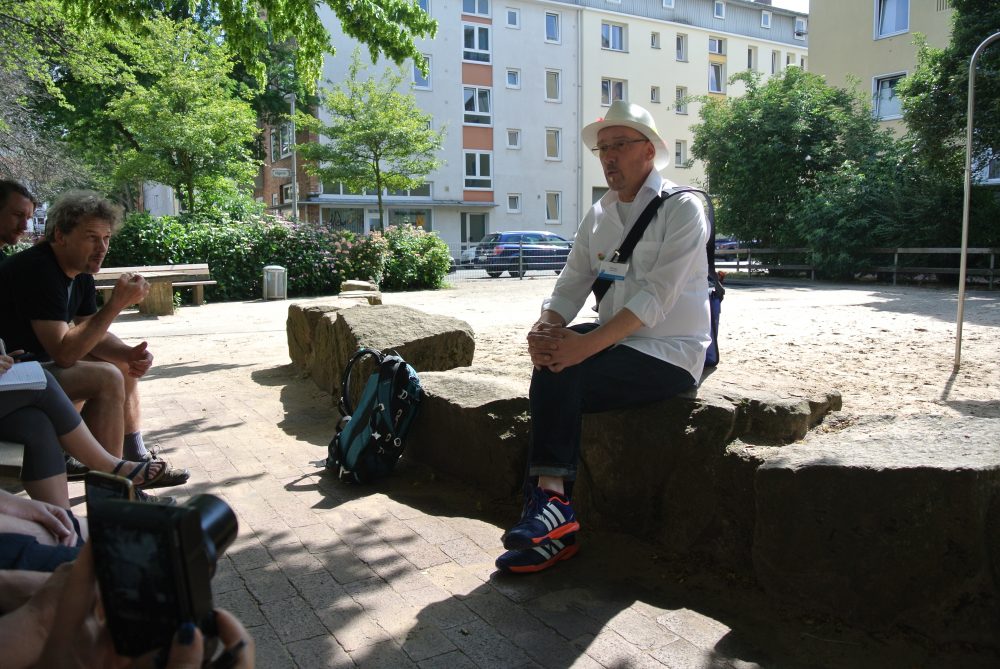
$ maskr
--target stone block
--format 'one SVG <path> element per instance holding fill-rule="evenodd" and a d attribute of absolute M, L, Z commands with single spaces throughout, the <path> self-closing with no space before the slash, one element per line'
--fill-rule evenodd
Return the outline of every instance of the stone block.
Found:
<path fill-rule="evenodd" d="M 1000 450 L 997 446 L 1000 420 L 921 417 L 899 419 L 888 417 L 855 424 L 849 433 L 814 434 L 800 444 L 762 451 L 754 482 L 756 492 L 753 563 L 758 582 L 774 597 L 798 608 L 849 619 L 875 630 L 902 624 L 934 637 L 970 642 L 988 640 L 1000 626 L 1000 596 L 998 592 L 1000 517 Z"/>
<path fill-rule="evenodd" d="M 304 371 L 308 370 L 312 363 L 315 332 L 319 320 L 326 314 L 357 304 L 357 301 L 343 302 L 333 298 L 322 301 L 298 302 L 289 305 L 286 328 L 289 352 L 289 357 L 295 366 Z"/>

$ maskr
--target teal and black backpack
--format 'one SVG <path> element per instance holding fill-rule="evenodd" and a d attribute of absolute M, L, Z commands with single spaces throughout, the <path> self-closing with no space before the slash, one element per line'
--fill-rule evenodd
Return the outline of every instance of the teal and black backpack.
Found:
<path fill-rule="evenodd" d="M 339 404 L 341 416 L 335 435 L 329 445 L 326 467 L 341 479 L 361 483 L 369 483 L 392 472 L 403 450 L 406 434 L 423 398 L 423 391 L 416 371 L 395 352 L 384 354 L 376 349 L 360 348 L 346 365 L 341 384 L 342 394 Z M 374 358 L 376 367 L 367 380 L 357 404 L 353 405 L 350 399 L 352 369 L 363 359 L 370 356 Z"/>

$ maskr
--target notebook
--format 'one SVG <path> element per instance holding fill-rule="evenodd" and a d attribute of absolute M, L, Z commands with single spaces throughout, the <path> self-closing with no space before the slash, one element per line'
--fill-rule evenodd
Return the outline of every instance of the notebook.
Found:
<path fill-rule="evenodd" d="M 0 374 L 0 391 L 27 390 L 40 390 L 45 388 L 47 384 L 45 375 L 41 365 L 37 360 L 15 364 L 5 373 Z"/>

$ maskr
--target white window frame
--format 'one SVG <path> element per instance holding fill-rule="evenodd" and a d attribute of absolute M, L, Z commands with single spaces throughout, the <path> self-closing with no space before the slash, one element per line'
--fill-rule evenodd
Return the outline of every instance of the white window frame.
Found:
<path fill-rule="evenodd" d="M 561 70 L 551 69 L 545 69 L 545 102 L 561 102 Z M 556 97 L 549 97 L 549 75 L 555 75 L 556 91 Z"/>
<path fill-rule="evenodd" d="M 674 150 L 674 159 L 675 167 L 683 169 L 687 167 L 688 158 L 687 155 L 687 144 L 686 140 L 676 140 Z"/>
<path fill-rule="evenodd" d="M 491 15 L 491 11 L 490 0 L 462 0 L 463 7 L 462 14 L 472 16 L 477 16 L 489 18 Z M 474 7 L 474 11 L 470 12 L 466 10 L 466 4 L 471 2 Z M 482 5 L 485 5 L 485 14 L 482 9 Z"/>
<path fill-rule="evenodd" d="M 652 31 L 650 35 L 650 47 L 654 49 L 661 49 L 661 36 L 660 32 L 656 31 Z"/>
<path fill-rule="evenodd" d="M 715 63 L 709 62 L 709 83 L 708 88 L 710 93 L 715 93 L 724 94 L 726 85 L 725 76 L 725 63 Z M 719 73 L 717 76 L 718 89 L 712 89 L 711 85 L 713 76 L 712 73 L 717 68 Z"/>
<path fill-rule="evenodd" d="M 508 128 L 506 132 L 506 148 L 509 149 L 519 150 L 522 146 L 521 141 L 521 129 L 513 128 Z M 515 139 L 515 143 L 511 143 L 512 133 Z"/>
<path fill-rule="evenodd" d="M 718 55 L 725 55 L 726 49 L 726 40 L 723 38 L 709 36 L 708 41 L 708 53 Z"/>
<path fill-rule="evenodd" d="M 487 191 L 493 189 L 493 155 L 491 151 L 463 151 L 464 186 L 465 190 L 474 190 Z M 468 156 L 475 156 L 474 165 L 474 173 L 468 173 Z M 482 159 L 487 157 L 487 164 L 488 174 L 482 175 Z M 481 181 L 488 180 L 488 185 L 469 185 L 469 181 Z"/>
<path fill-rule="evenodd" d="M 555 44 L 561 44 L 561 12 L 554 12 L 548 11 L 545 12 L 544 31 L 544 38 L 545 42 Z M 550 18 L 554 20 L 555 36 L 550 38 L 549 34 L 549 22 Z"/>
<path fill-rule="evenodd" d="M 713 7 L 713 17 L 717 19 L 725 19 L 726 3 L 722 0 L 715 0 Z"/>
<path fill-rule="evenodd" d="M 610 106 L 613 101 L 618 100 L 628 100 L 628 87 L 627 80 L 618 79 L 607 77 L 602 77 L 601 82 L 601 106 Z M 621 93 L 619 97 L 614 97 L 614 89 L 616 84 L 621 84 Z M 606 81 L 608 93 L 607 98 L 605 96 L 605 85 Z"/>
<path fill-rule="evenodd" d="M 874 20 L 873 31 L 874 39 L 881 39 L 891 37 L 897 35 L 908 33 L 910 24 L 910 4 L 909 0 L 875 0 L 874 4 Z M 881 10 L 887 2 L 906 2 L 906 24 L 904 28 L 900 30 L 882 32 L 880 18 Z"/>
<path fill-rule="evenodd" d="M 601 49 L 619 52 L 627 52 L 627 26 L 623 24 L 607 21 L 602 21 L 601 28 Z M 616 32 L 618 37 L 616 46 L 615 36 Z"/>
<path fill-rule="evenodd" d="M 683 33 L 677 33 L 675 39 L 675 59 L 679 62 L 688 62 L 689 44 L 688 35 Z"/>
<path fill-rule="evenodd" d="M 432 90 L 432 57 L 428 54 L 422 54 L 427 62 L 428 73 L 425 79 L 426 83 L 422 84 L 417 81 L 418 75 L 421 76 L 415 62 L 413 66 L 413 87 L 417 90 Z"/>
<path fill-rule="evenodd" d="M 765 29 L 771 29 L 772 16 L 771 12 L 767 10 L 761 10 L 761 27 Z"/>
<path fill-rule="evenodd" d="M 785 65 L 786 68 L 790 66 L 794 66 L 796 62 L 796 58 L 794 53 L 790 52 L 786 52 Z"/>
<path fill-rule="evenodd" d="M 655 103 L 660 103 L 661 101 L 660 86 L 652 85 L 650 89 L 650 102 Z"/>
<path fill-rule="evenodd" d="M 521 70 L 518 68 L 506 68 L 506 88 L 511 89 L 521 89 Z M 511 75 L 514 76 L 515 81 L 512 84 Z"/>
<path fill-rule="evenodd" d="M 799 61 L 799 65 L 801 69 L 806 70 L 807 62 L 807 58 L 805 55 L 801 55 Z"/>
<path fill-rule="evenodd" d="M 431 13 L 430 0 L 418 0 L 418 6 L 426 12 L 429 16 Z"/>
<path fill-rule="evenodd" d="M 547 127 L 545 130 L 545 159 L 548 161 L 562 161 L 561 140 L 561 128 Z M 554 138 L 555 155 L 550 153 L 550 138 Z"/>
<path fill-rule="evenodd" d="M 675 89 L 675 102 L 674 106 L 676 114 L 687 115 L 688 113 L 688 104 L 686 100 L 688 93 L 687 87 L 677 86 Z"/>
<path fill-rule="evenodd" d="M 545 223 L 548 225 L 555 225 L 561 223 L 561 191 L 546 191 L 545 196 L 545 213 L 546 219 Z M 549 204 L 550 198 L 554 198 L 556 213 L 555 211 L 556 218 L 550 218 L 549 213 Z"/>
<path fill-rule="evenodd" d="M 872 110 L 875 118 L 881 121 L 888 121 L 902 119 L 901 101 L 898 96 L 894 96 L 897 101 L 895 105 L 899 106 L 899 111 L 890 115 L 885 115 L 881 109 L 881 86 L 882 82 L 898 81 L 908 74 L 905 71 L 883 74 L 873 77 L 872 82 L 872 91 L 873 101 Z"/>
<path fill-rule="evenodd" d="M 492 106 L 492 89 L 488 87 L 472 86 L 463 86 L 463 125 L 468 125 L 488 127 L 493 125 Z M 469 91 L 473 92 L 474 109 L 470 110 L 465 108 L 466 96 Z M 487 104 L 489 108 L 485 110 L 480 109 L 481 103 L 480 93 L 484 91 L 487 93 Z M 478 116 L 486 116 L 487 120 L 483 122 L 469 120 L 469 115 Z"/>
<path fill-rule="evenodd" d="M 292 155 L 292 147 L 295 143 L 292 128 L 292 122 L 283 122 L 279 128 L 279 159 L 283 159 Z"/>
<path fill-rule="evenodd" d="M 490 26 L 476 23 L 463 23 L 463 51 L 462 58 L 463 62 L 468 62 L 482 64 L 492 64 Z M 474 37 L 474 48 L 469 48 L 465 46 L 465 36 L 466 32 L 470 27 L 473 31 Z M 486 36 L 487 46 L 485 50 L 479 47 L 480 37 L 484 32 Z M 485 59 L 480 59 L 469 57 L 470 54 L 485 54 Z"/>
<path fill-rule="evenodd" d="M 520 193 L 507 193 L 507 213 L 511 213 L 520 214 L 522 210 L 521 205 L 522 198 Z M 514 206 L 512 208 L 512 201 L 514 202 Z"/>
<path fill-rule="evenodd" d="M 776 50 L 771 50 L 771 57 L 770 72 L 773 76 L 780 72 L 780 66 L 781 60 L 780 55 L 780 51 Z"/>
<path fill-rule="evenodd" d="M 663 0 L 662 3 L 663 8 L 669 9 L 673 9 L 675 4 L 674 0 Z"/>
<path fill-rule="evenodd" d="M 506 7 L 505 10 L 505 27 L 512 29 L 521 29 L 520 12 L 520 8 Z M 512 15 L 514 19 L 513 24 L 511 21 Z"/>
<path fill-rule="evenodd" d="M 793 38 L 798 40 L 805 41 L 808 29 L 808 21 L 803 17 L 795 17 L 795 20 L 793 34 Z"/>

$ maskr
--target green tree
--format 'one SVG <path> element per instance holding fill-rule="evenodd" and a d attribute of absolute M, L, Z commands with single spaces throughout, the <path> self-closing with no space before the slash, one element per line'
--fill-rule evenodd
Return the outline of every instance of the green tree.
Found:
<path fill-rule="evenodd" d="M 846 90 L 828 86 L 820 76 L 791 67 L 761 85 L 759 75 L 745 71 L 732 79 L 744 81 L 748 89 L 742 97 L 706 100 L 700 112 L 701 122 L 694 130 L 693 156 L 705 162 L 709 189 L 718 199 L 718 230 L 745 240 L 759 240 L 763 245 L 798 246 L 807 241 L 798 222 L 804 198 L 822 187 L 819 176 L 829 174 L 845 165 L 868 166 L 873 159 L 888 155 L 893 143 L 887 131 L 879 130 L 866 101 Z"/>
<path fill-rule="evenodd" d="M 164 5 L 174 8 L 204 6 L 213 10 L 227 42 L 260 85 L 266 81 L 265 60 L 260 57 L 271 44 L 293 42 L 296 46 L 296 72 L 306 87 L 311 90 L 319 79 L 324 53 L 333 52 L 328 32 L 322 25 L 319 0 L 257 0 L 250 2 L 227 0 L 172 0 L 62 0 L 68 13 L 82 25 L 90 23 L 120 29 L 141 27 L 147 17 L 165 9 Z M 373 62 L 382 54 L 399 64 L 410 58 L 425 67 L 425 60 L 413 42 L 416 37 L 434 37 L 437 25 L 413 0 L 321 0 L 337 15 L 344 33 L 368 46 Z"/>
<path fill-rule="evenodd" d="M 312 143 L 296 146 L 303 157 L 313 162 L 305 168 L 329 183 L 342 182 L 353 190 L 374 189 L 377 193 L 380 222 L 384 221 L 382 195 L 384 188 L 393 191 L 415 188 L 421 185 L 428 174 L 441 164 L 436 155 L 442 146 L 444 131 L 435 131 L 430 128 L 431 117 L 420 110 L 413 95 L 400 92 L 403 76 L 399 69 L 386 69 L 380 79 L 366 77 L 367 69 L 361 63 L 359 53 L 355 50 L 347 79 L 339 85 L 324 92 L 322 107 L 330 116 L 329 126 L 311 116 L 299 113 L 297 123 L 328 139 L 328 143 Z"/>
<path fill-rule="evenodd" d="M 169 185 L 182 195 L 188 211 L 196 210 L 196 194 L 199 189 L 228 189 L 227 181 L 238 187 L 247 185 L 255 174 L 257 166 L 250 156 L 249 146 L 257 132 L 255 115 L 249 103 L 237 94 L 235 82 L 229 77 L 234 62 L 216 30 L 204 31 L 191 20 L 175 22 L 159 17 L 146 21 L 145 30 L 133 37 L 120 39 L 118 45 L 139 76 L 108 104 L 106 114 L 125 138 L 127 148 L 115 158 L 115 175 L 120 180 L 153 180 Z"/>

